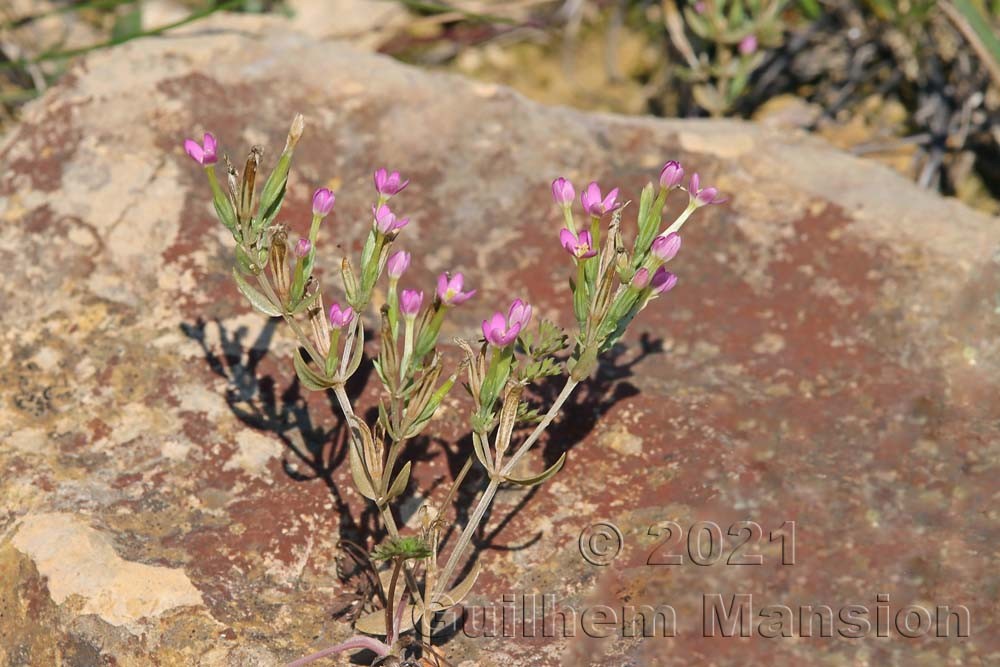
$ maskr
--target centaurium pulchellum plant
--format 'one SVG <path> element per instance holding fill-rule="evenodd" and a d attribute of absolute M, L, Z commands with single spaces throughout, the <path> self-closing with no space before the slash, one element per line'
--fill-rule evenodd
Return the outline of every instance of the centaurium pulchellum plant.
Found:
<path fill-rule="evenodd" d="M 698 0 L 684 3 L 682 13 L 678 12 L 676 0 L 665 0 L 666 21 L 672 40 L 687 62 L 688 67 L 683 76 L 692 82 L 692 92 L 696 102 L 713 116 L 724 116 L 737 104 L 746 91 L 752 75 L 765 63 L 767 50 L 779 47 L 784 40 L 785 22 L 783 14 L 789 4 L 789 0 Z M 695 38 L 693 46 L 688 40 L 684 29 L 685 25 Z"/>
<path fill-rule="evenodd" d="M 569 289 L 576 327 L 568 334 L 551 322 L 533 316 L 532 306 L 520 298 L 483 320 L 479 341 L 457 341 L 464 358 L 449 375 L 437 349 L 441 327 L 449 312 L 474 296 L 461 273 L 441 273 L 431 299 L 422 290 L 399 287 L 412 259 L 410 253 L 395 247 L 408 222 L 389 206 L 409 182 L 382 168 L 374 173 L 376 195 L 366 240 L 357 264 L 344 257 L 339 268 L 344 301 L 326 308 L 314 261 L 321 230 L 337 198 L 326 188 L 315 190 L 308 233 L 292 242 L 289 227 L 278 221 L 293 153 L 305 127 L 302 116 L 295 116 L 282 154 L 259 192 L 255 186 L 263 152 L 252 147 L 241 175 L 226 159 L 226 190 L 216 177 L 217 142 L 210 133 L 200 143 L 187 139 L 184 150 L 206 170 L 216 214 L 232 235 L 235 248 L 232 275 L 239 290 L 258 312 L 285 320 L 299 344 L 291 362 L 300 381 L 308 390 L 333 391 L 350 431 L 348 464 L 358 492 L 376 506 L 389 537 L 371 551 L 372 566 L 385 574 L 384 609 L 357 619 L 357 637 L 289 664 L 296 667 L 348 649 L 369 649 L 378 656 L 378 664 L 397 664 L 419 647 L 435 657 L 431 629 L 434 616 L 460 603 L 472 589 L 479 571 L 476 563 L 462 582 L 454 581 L 474 535 L 501 485 L 535 486 L 544 482 L 561 470 L 566 454 L 542 472 L 524 475 L 518 466 L 564 406 L 577 385 L 595 372 L 599 357 L 617 342 L 638 313 L 675 286 L 678 278 L 664 267 L 680 251 L 682 226 L 697 209 L 723 201 L 714 187 L 702 188 L 696 173 L 683 188 L 684 170 L 675 160 L 664 164 L 657 186 L 650 182 L 641 193 L 631 249 L 626 244 L 621 222 L 623 206 L 617 187 L 606 194 L 593 182 L 581 192 L 582 220 L 573 210 L 576 190 L 564 177 L 552 182 L 552 194 L 565 222 L 557 236 L 575 270 Z M 411 461 L 406 458 L 406 443 L 423 432 L 461 375 L 473 402 L 468 417 L 473 449 L 444 497 L 425 501 L 414 525 L 400 528 L 391 509 L 409 485 Z M 383 388 L 376 420 L 370 425 L 357 416 L 344 387 L 363 361 L 364 322 L 375 286 L 385 279 L 387 300 L 377 314 L 381 345 L 372 363 Z M 447 511 L 471 467 L 482 466 L 488 482 L 452 549 L 445 551 Z M 526 391 L 542 379 L 565 374 L 564 387 L 545 412 L 529 407 Z M 668 198 L 674 191 L 686 191 L 688 203 L 680 215 L 664 228 L 661 218 Z M 517 437 L 527 425 L 533 428 L 525 437 Z"/>

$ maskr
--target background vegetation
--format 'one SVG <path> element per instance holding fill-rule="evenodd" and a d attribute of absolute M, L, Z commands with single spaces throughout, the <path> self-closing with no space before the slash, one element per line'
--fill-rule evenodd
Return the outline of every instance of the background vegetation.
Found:
<path fill-rule="evenodd" d="M 427 67 L 452 69 L 480 79 L 505 83 L 536 99 L 589 109 L 678 117 L 739 117 L 816 132 L 849 151 L 885 162 L 926 188 L 953 195 L 989 212 L 1000 213 L 1000 38 L 1000 0 L 449 0 L 382 0 L 405 7 L 404 20 L 373 28 L 377 48 L 398 58 Z M 56 81 L 76 56 L 133 39 L 151 37 L 222 11 L 253 12 L 290 16 L 312 0 L 83 0 L 14 0 L 0 11 L 0 125 L 15 118 L 19 107 Z"/>

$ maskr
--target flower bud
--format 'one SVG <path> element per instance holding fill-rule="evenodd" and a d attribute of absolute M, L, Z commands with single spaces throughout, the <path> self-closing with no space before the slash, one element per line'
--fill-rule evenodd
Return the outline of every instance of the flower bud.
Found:
<path fill-rule="evenodd" d="M 336 198 L 333 192 L 326 188 L 320 188 L 315 191 L 312 202 L 312 211 L 315 216 L 324 217 L 328 215 L 333 208 Z"/>
<path fill-rule="evenodd" d="M 296 114 L 291 125 L 287 138 L 285 150 L 293 150 L 302 136 L 304 129 L 304 118 L 302 114 Z"/>
<path fill-rule="evenodd" d="M 643 289 L 649 284 L 649 271 L 645 268 L 640 268 L 634 274 L 630 284 L 634 289 Z"/>
<path fill-rule="evenodd" d="M 666 236 L 657 236 L 654 240 L 651 247 L 651 254 L 662 262 L 667 262 L 676 256 L 681 246 L 681 237 L 676 233 L 672 233 Z"/>
<path fill-rule="evenodd" d="M 312 247 L 309 239 L 300 237 L 293 248 L 293 255 L 298 259 L 302 259 L 308 255 Z"/>
<path fill-rule="evenodd" d="M 420 310 L 423 301 L 424 295 L 423 291 L 409 290 L 402 290 L 400 297 L 400 310 L 405 317 L 410 318 L 414 318 Z"/>
<path fill-rule="evenodd" d="M 354 317 L 353 309 L 349 306 L 343 309 L 336 303 L 331 305 L 329 312 L 330 325 L 337 329 L 342 329 L 351 323 Z"/>
<path fill-rule="evenodd" d="M 398 251 L 388 258 L 386 266 L 389 277 L 394 280 L 398 280 L 407 269 L 410 263 L 411 255 L 404 251 Z"/>
<path fill-rule="evenodd" d="M 677 276 L 661 267 L 654 273 L 650 283 L 653 294 L 662 294 L 672 289 L 677 284 Z"/>
<path fill-rule="evenodd" d="M 561 176 L 552 182 L 552 195 L 556 204 L 563 208 L 567 208 L 571 206 L 572 202 L 575 197 L 575 191 L 571 182 Z"/>
<path fill-rule="evenodd" d="M 684 171 L 680 163 L 676 161 L 672 160 L 666 163 L 661 170 L 659 177 L 659 183 L 661 187 L 667 190 L 671 190 L 679 186 L 683 179 Z"/>
<path fill-rule="evenodd" d="M 739 53 L 744 56 L 748 56 L 753 54 L 757 51 L 758 45 L 758 40 L 756 36 L 751 34 L 740 40 L 738 47 Z"/>

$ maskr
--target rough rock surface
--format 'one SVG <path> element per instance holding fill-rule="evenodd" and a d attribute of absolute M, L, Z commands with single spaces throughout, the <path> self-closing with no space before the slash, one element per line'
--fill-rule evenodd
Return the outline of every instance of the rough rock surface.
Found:
<path fill-rule="evenodd" d="M 179 146 L 184 137 L 209 128 L 235 157 L 257 142 L 275 156 L 294 111 L 308 120 L 283 215 L 303 232 L 312 188 L 329 182 L 341 193 L 320 254 L 325 267 L 360 246 L 375 166 L 389 164 L 414 180 L 398 202 L 413 219 L 402 240 L 417 258 L 410 279 L 427 285 L 436 271 L 460 268 L 480 290 L 448 334 L 473 334 L 480 315 L 512 294 L 527 296 L 543 314 L 568 322 L 562 287 L 569 271 L 547 185 L 556 174 L 620 185 L 633 198 L 666 158 L 678 158 L 733 197 L 687 226 L 676 291 L 644 313 L 620 352 L 606 363 L 541 449 L 547 462 L 570 450 L 564 472 L 532 494 L 503 491 L 483 537 L 485 570 L 472 602 L 500 609 L 504 595 L 551 594 L 565 608 L 672 605 L 678 636 L 652 639 L 567 637 L 470 638 L 460 631 L 445 647 L 453 664 L 464 665 L 981 665 L 997 659 L 999 401 L 1000 377 L 1000 223 L 927 194 L 882 167 L 846 156 L 802 135 L 731 122 L 670 122 L 591 115 L 533 104 L 505 89 L 422 72 L 334 44 L 220 33 L 139 42 L 92 57 L 35 105 L 0 147 L 0 261 L 0 467 L 0 665 L 274 665 L 344 638 L 350 629 L 331 614 L 351 591 L 336 577 L 337 540 L 366 534 L 343 460 L 343 435 L 324 395 L 300 396 L 291 371 L 289 338 L 243 304 L 229 278 L 230 252 L 209 208 L 206 183 Z M 909 604 L 967 606 L 972 637 L 877 637 L 875 628 L 863 639 L 702 637 L 703 595 L 753 594 L 755 613 L 762 605 L 865 605 L 874 626 L 878 594 L 889 594 L 892 615 Z M 740 538 L 737 525 L 719 564 L 648 565 L 686 551 L 687 531 L 695 521 L 715 521 L 723 531 L 747 519 L 764 531 L 739 553 L 763 555 L 763 566 L 725 564 Z M 449 441 L 464 433 L 460 401 L 437 420 L 443 439 L 421 445 L 412 495 L 439 493 L 466 455 Z M 624 534 L 624 551 L 607 567 L 591 566 L 579 553 L 579 535 L 594 521 L 613 521 Z M 795 564 L 781 565 L 781 543 L 767 536 L 794 520 Z M 667 520 L 686 530 L 678 544 L 649 532 Z"/>

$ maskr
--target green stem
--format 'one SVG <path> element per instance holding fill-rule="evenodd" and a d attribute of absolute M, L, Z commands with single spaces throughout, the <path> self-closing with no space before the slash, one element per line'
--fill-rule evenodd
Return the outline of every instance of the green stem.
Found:
<path fill-rule="evenodd" d="M 527 439 L 515 453 L 499 475 L 492 477 L 450 556 L 438 581 L 431 599 L 432 602 L 442 593 L 452 577 L 457 566 L 493 499 L 503 478 L 524 455 L 546 430 L 576 387 L 578 382 L 569 377 L 560 393 L 544 417 Z"/>
<path fill-rule="evenodd" d="M 511 457 L 508 462 L 501 471 L 501 475 L 508 475 L 513 468 L 545 431 L 554 419 L 579 383 L 568 376 L 564 386 L 545 416 L 525 441 Z"/>
<path fill-rule="evenodd" d="M 665 231 L 660 234 L 662 236 L 666 236 L 674 232 L 678 232 L 689 217 L 698 207 L 690 203 L 689 205 L 675 220 Z"/>
<path fill-rule="evenodd" d="M 298 340 L 299 344 L 305 347 L 310 356 L 317 364 L 321 364 L 324 357 L 318 351 L 314 344 L 291 314 L 283 311 L 282 316 L 285 321 L 290 327 Z M 281 303 L 274 289 L 264 274 L 257 274 L 258 283 L 265 292 L 266 296 L 274 303 L 280 307 Z"/>
<path fill-rule="evenodd" d="M 183 19 L 166 24 L 135 34 L 115 38 L 102 42 L 78 48 L 61 51 L 43 53 L 32 59 L 19 59 L 0 64 L 0 70 L 22 68 L 44 62 L 69 58 L 86 54 L 98 50 L 114 46 L 140 38 L 158 35 L 175 28 L 183 26 L 206 17 L 217 12 L 238 7 L 244 0 L 228 0 L 216 6 L 194 12 Z"/>
<path fill-rule="evenodd" d="M 415 317 L 411 315 L 404 316 L 405 321 L 403 353 L 400 365 L 400 383 L 404 382 L 408 374 L 408 368 L 413 351 L 413 340 Z"/>
<path fill-rule="evenodd" d="M 400 571 L 403 566 L 403 560 L 397 558 L 395 560 L 388 590 L 386 607 L 385 611 L 386 619 L 387 643 L 391 645 L 395 640 L 393 622 L 394 618 L 393 611 L 395 596 L 395 592 Z"/>
<path fill-rule="evenodd" d="M 333 387 L 334 393 L 345 419 L 352 426 L 359 421 L 351 405 L 343 384 L 338 384 Z M 399 538 L 399 530 L 391 511 L 388 506 L 375 503 L 387 531 L 392 538 Z M 408 588 L 418 606 L 423 606 L 423 597 L 420 593 L 416 579 L 409 567 L 406 566 L 405 573 Z M 352 427 L 348 429 L 352 440 L 351 446 L 358 444 Z"/>
<path fill-rule="evenodd" d="M 564 219 L 568 229 L 575 235 L 577 235 L 577 229 L 575 223 L 575 219 L 570 206 L 566 206 L 562 208 Z"/>

